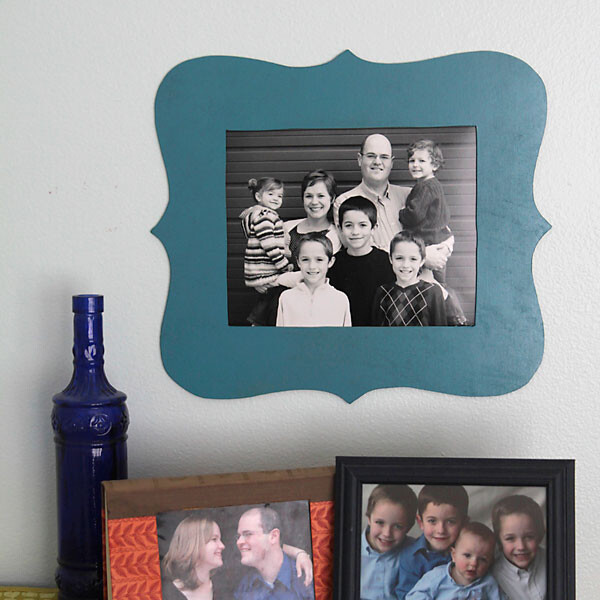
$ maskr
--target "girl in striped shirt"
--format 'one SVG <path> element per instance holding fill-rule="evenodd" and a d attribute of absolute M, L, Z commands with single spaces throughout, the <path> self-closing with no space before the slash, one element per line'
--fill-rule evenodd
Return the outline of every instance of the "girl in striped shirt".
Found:
<path fill-rule="evenodd" d="M 282 273 L 292 269 L 285 252 L 285 243 L 283 223 L 276 211 L 282 206 L 284 187 L 281 181 L 272 177 L 265 177 L 258 180 L 250 178 L 248 185 L 256 204 L 245 209 L 240 215 L 243 230 L 247 239 L 244 261 L 244 276 L 246 286 L 253 288 L 262 295 L 247 319 L 254 325 L 275 325 L 276 305 L 270 297 L 278 292 L 277 279 Z"/>

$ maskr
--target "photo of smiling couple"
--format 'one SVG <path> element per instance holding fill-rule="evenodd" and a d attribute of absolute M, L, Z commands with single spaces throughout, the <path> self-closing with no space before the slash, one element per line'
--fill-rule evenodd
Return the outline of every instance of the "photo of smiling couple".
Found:
<path fill-rule="evenodd" d="M 241 506 L 163 513 L 157 516 L 157 528 L 159 544 L 163 600 L 314 600 L 313 572 L 308 501 L 299 501 L 257 505 Z"/>
<path fill-rule="evenodd" d="M 433 139 L 417 138 L 407 145 L 404 169 L 411 176 L 412 186 L 389 183 L 395 159 L 390 139 L 381 133 L 365 135 L 355 157 L 361 176 L 360 184 L 338 195 L 336 179 L 331 171 L 321 168 L 310 170 L 302 179 L 299 192 L 305 217 L 284 220 L 288 195 L 287 185 L 280 177 L 268 176 L 248 179 L 249 203 L 239 215 L 244 236 L 243 269 L 244 286 L 254 291 L 247 307 L 247 322 L 253 326 L 320 327 L 371 326 L 440 326 L 469 324 L 457 295 L 447 282 L 447 264 L 451 265 L 456 236 L 451 228 L 451 210 L 438 175 L 445 163 L 441 145 Z M 338 163 L 330 159 L 329 164 L 335 168 Z"/>

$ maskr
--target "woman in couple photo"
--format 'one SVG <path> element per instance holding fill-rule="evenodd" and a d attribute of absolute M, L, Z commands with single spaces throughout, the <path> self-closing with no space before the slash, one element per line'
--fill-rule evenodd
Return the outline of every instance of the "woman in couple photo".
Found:
<path fill-rule="evenodd" d="M 163 600 L 220 600 L 219 590 L 215 590 L 211 577 L 214 571 L 223 566 L 223 551 L 226 546 L 222 543 L 220 528 L 216 522 L 201 515 L 190 515 L 180 522 L 175 531 L 167 553 L 162 561 L 163 573 Z"/>

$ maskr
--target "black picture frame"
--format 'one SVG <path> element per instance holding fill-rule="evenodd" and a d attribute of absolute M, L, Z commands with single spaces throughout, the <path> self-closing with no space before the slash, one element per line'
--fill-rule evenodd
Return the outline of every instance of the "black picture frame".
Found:
<path fill-rule="evenodd" d="M 336 456 L 335 495 L 336 500 L 334 555 L 334 600 L 360 600 L 360 551 L 362 492 L 362 484 L 418 484 L 502 486 L 537 486 L 546 488 L 547 531 L 546 535 L 547 569 L 547 600 L 575 600 L 575 571 L 574 460 L 513 459 L 434 458 L 371 457 Z"/>

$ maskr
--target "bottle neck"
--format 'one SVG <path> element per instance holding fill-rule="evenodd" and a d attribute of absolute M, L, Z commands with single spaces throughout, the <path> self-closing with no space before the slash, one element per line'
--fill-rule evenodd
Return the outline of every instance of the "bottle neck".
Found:
<path fill-rule="evenodd" d="M 102 312 L 95 313 L 74 313 L 74 343 L 73 350 L 75 374 L 79 371 L 92 372 L 90 371 L 103 372 L 104 355 L 102 317 Z"/>

